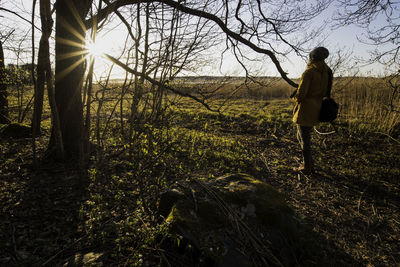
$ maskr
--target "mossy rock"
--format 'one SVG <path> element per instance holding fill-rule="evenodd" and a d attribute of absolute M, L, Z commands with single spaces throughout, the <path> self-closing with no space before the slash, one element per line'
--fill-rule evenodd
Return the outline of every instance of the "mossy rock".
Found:
<path fill-rule="evenodd" d="M 275 227 L 281 231 L 287 238 L 295 240 L 298 238 L 298 229 L 300 221 L 285 201 L 283 196 L 275 189 L 272 186 L 265 183 L 250 176 L 242 174 L 236 174 L 218 178 L 216 181 L 217 187 L 223 194 L 224 200 L 233 205 L 237 204 L 240 208 L 240 216 L 255 220 L 265 226 L 271 227 Z"/>
<path fill-rule="evenodd" d="M 12 124 L 2 125 L 0 128 L 0 138 L 28 138 L 32 136 L 31 129 L 31 127 L 22 124 L 16 123 L 10 123 Z"/>
<path fill-rule="evenodd" d="M 258 262 L 261 267 L 267 262 L 270 266 L 279 265 L 289 266 L 297 264 L 300 258 L 304 256 L 302 251 L 305 247 L 306 236 L 300 220 L 293 211 L 285 202 L 283 196 L 271 186 L 265 183 L 245 174 L 234 174 L 211 180 L 195 179 L 184 185 L 180 185 L 180 195 L 185 197 L 176 200 L 166 220 L 172 232 L 180 236 L 179 246 L 183 257 L 190 258 L 194 266 L 254 266 L 254 262 Z"/>

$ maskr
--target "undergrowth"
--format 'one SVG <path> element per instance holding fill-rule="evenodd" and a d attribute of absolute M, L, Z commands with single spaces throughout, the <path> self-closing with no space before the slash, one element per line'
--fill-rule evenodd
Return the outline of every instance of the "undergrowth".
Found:
<path fill-rule="evenodd" d="M 291 168 L 300 164 L 300 152 L 291 120 L 292 104 L 285 100 L 262 101 L 243 99 L 228 102 L 219 113 L 205 110 L 197 103 L 181 99 L 166 112 L 162 120 L 149 125 L 141 125 L 132 141 L 128 143 L 112 125 L 101 147 L 95 148 L 87 173 L 83 175 L 67 165 L 42 164 L 40 169 L 32 169 L 31 144 L 30 139 L 0 140 L 1 183 L 0 200 L 2 204 L 0 228 L 0 264 L 12 265 L 96 265 L 101 262 L 104 266 L 166 266 L 173 260 L 179 259 L 179 253 L 172 249 L 179 244 L 180 237 L 171 234 L 157 210 L 160 195 L 174 184 L 196 176 L 213 178 L 229 173 L 243 172 L 271 184 L 284 194 L 295 210 L 313 230 L 317 248 L 311 261 L 316 266 L 394 266 L 399 263 L 400 215 L 399 210 L 399 143 L 386 135 L 377 133 L 374 127 L 366 128 L 356 127 L 343 117 L 337 121 L 335 134 L 326 136 L 313 133 L 314 157 L 319 171 L 314 178 L 294 173 Z M 45 153 L 46 135 L 38 140 L 38 153 Z M 330 131 L 332 126 L 323 123 L 318 129 Z M 213 104 L 219 106 L 221 99 Z"/>

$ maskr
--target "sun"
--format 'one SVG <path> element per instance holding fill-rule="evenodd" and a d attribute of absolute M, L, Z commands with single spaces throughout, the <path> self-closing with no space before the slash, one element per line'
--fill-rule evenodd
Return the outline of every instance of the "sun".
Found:
<path fill-rule="evenodd" d="M 86 44 L 86 49 L 89 55 L 90 55 L 97 58 L 98 57 L 100 57 L 104 55 L 106 51 L 106 46 L 101 40 L 97 40 L 96 42 L 89 40 Z"/>
<path fill-rule="evenodd" d="M 97 77 L 101 77 L 108 74 L 112 68 L 111 69 L 112 63 L 105 55 L 108 54 L 112 54 L 119 51 L 119 42 L 120 40 L 118 35 L 108 33 L 107 35 L 97 34 L 94 43 L 89 36 L 87 36 L 84 51 L 85 55 L 84 59 L 88 60 L 89 64 L 94 64 L 94 72 Z"/>

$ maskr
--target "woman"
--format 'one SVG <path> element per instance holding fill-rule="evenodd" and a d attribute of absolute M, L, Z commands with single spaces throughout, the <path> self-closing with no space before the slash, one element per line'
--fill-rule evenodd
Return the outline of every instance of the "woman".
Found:
<path fill-rule="evenodd" d="M 302 75 L 297 91 L 294 97 L 296 104 L 294 109 L 293 122 L 297 124 L 297 137 L 301 146 L 303 157 L 303 165 L 294 169 L 296 171 L 302 172 L 306 174 L 310 174 L 314 172 L 314 168 L 311 150 L 311 131 L 319 122 L 319 114 L 323 97 L 327 96 L 328 90 L 328 86 L 331 86 L 332 76 L 332 72 L 324 61 L 329 55 L 329 51 L 323 47 L 318 47 L 310 52 L 309 59 L 306 69 Z"/>

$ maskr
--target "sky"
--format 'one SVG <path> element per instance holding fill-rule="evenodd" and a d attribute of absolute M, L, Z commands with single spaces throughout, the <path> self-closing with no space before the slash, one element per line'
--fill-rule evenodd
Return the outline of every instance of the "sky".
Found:
<path fill-rule="evenodd" d="M 363 29 L 353 26 L 346 26 L 335 29 L 328 27 L 324 28 L 326 38 L 322 44 L 326 47 L 334 54 L 337 49 L 351 51 L 351 57 L 368 59 L 369 53 L 374 47 L 361 43 L 357 38 L 363 35 Z M 221 69 L 219 69 L 219 56 L 214 56 L 211 65 L 196 73 L 200 75 L 228 75 L 235 76 L 244 74 L 239 64 L 235 62 L 233 57 L 226 53 Z M 97 54 L 104 52 L 117 56 L 118 48 L 122 46 L 125 33 L 119 30 L 114 30 L 106 34 L 100 33 L 98 37 Z M 290 78 L 298 78 L 304 70 L 306 62 L 302 58 L 292 53 L 288 57 L 282 59 L 282 66 Z M 30 21 L 32 0 L 0 0 L 0 7 L 9 8 L 18 13 Z M 361 67 L 361 63 L 355 67 L 349 63 L 349 68 L 346 70 L 350 75 L 357 72 L 360 75 L 370 75 L 377 76 L 382 75 L 386 72 L 383 67 L 378 65 L 372 65 Z M 5 13 L 0 10 L 0 15 L 4 16 L 3 21 L 0 25 L 4 23 L 9 27 L 16 25 L 18 30 L 27 34 L 26 39 L 30 39 L 29 24 L 14 15 Z M 252 69 L 264 76 L 277 76 L 278 72 L 267 57 L 262 62 L 257 65 L 251 66 Z M 96 72 L 98 76 L 105 72 L 109 67 L 109 63 L 97 55 L 96 64 Z M 337 8 L 332 4 L 315 22 L 318 26 L 322 23 L 334 13 Z M 17 55 L 7 49 L 6 54 L 6 61 L 13 61 Z M 22 47 L 28 51 L 31 49 L 30 45 L 30 41 L 23 43 Z M 123 74 L 117 70 L 114 75 L 120 76 Z M 40 38 L 40 32 L 36 30 L 36 38 Z M 21 61 L 28 61 L 31 59 L 26 57 Z M 261 56 L 254 53 L 255 58 Z M 40 25 L 39 18 L 36 25 Z M 378 18 L 378 23 L 381 18 Z"/>

